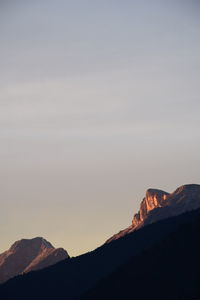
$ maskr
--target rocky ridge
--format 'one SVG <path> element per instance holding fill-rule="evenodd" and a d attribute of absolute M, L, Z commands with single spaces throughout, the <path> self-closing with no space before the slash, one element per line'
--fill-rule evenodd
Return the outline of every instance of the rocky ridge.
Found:
<path fill-rule="evenodd" d="M 37 237 L 32 239 L 23 239 L 16 242 L 10 247 L 10 249 L 0 254 L 0 283 L 4 282 L 13 277 L 20 274 L 29 272 L 34 270 L 38 270 L 47 267 L 56 263 L 62 260 L 69 258 L 68 252 L 61 248 L 55 249 L 52 244 L 47 241 L 41 237 Z"/>
<path fill-rule="evenodd" d="M 105 242 L 108 243 L 136 230 L 144 226 L 158 221 L 167 218 L 181 214 L 188 211 L 196 209 L 200 207 L 200 185 L 196 184 L 188 184 L 182 186 L 178 188 L 172 193 L 168 193 L 164 191 L 157 189 L 148 189 L 145 197 L 142 201 L 138 213 L 134 215 L 131 225 L 127 228 L 114 235 Z"/>

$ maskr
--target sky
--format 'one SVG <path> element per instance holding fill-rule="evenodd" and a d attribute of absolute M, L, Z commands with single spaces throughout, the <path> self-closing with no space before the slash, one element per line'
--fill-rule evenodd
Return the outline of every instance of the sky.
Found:
<path fill-rule="evenodd" d="M 72 1 L 56 0 L 0 0 L 0 206 L 0 231 L 1 241 L 0 252 L 8 249 L 13 242 L 19 239 L 43 236 L 55 246 L 65 248 L 72 257 L 96 248 L 115 233 L 131 224 L 131 220 L 148 188 L 158 188 L 172 193 L 178 186 L 188 183 L 199 183 L 200 175 L 199 161 L 200 143 L 200 3 L 196 0 L 130 0 L 121 1 L 115 0 L 76 0 Z"/>

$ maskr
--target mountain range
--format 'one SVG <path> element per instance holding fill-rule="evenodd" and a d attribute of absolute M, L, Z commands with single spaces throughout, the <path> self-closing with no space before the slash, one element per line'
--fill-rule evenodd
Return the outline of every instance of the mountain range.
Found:
<path fill-rule="evenodd" d="M 200 185 L 191 184 L 180 187 L 174 192 L 170 194 L 156 189 L 147 189 L 146 196 L 142 201 L 139 212 L 135 215 L 131 226 L 112 237 L 104 244 L 95 250 L 74 258 L 66 259 L 44 269 L 17 276 L 0 286 L 0 298 L 5 299 L 65 299 L 69 300 L 76 299 L 136 299 L 189 300 L 200 299 L 200 262 L 199 258 L 200 244 L 199 240 L 200 220 Z"/>

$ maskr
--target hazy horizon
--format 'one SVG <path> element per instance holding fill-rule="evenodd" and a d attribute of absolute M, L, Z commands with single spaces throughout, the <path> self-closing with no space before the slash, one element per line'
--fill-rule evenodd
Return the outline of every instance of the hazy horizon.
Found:
<path fill-rule="evenodd" d="M 0 152 L 1 202 L 0 223 L 1 241 L 0 252 L 6 250 L 15 240 L 42 236 L 55 246 L 65 248 L 71 257 L 93 249 L 101 244 L 113 234 L 128 226 L 148 188 L 158 188 L 172 193 L 178 186 L 189 183 L 199 183 L 200 121 L 199 115 L 200 107 L 200 38 L 199 2 L 195 0 L 187 1 L 142 0 L 128 1 L 66 1 L 62 0 L 8 1 L 1 0 L 0 5 L 0 29 L 1 39 L 0 72 Z"/>

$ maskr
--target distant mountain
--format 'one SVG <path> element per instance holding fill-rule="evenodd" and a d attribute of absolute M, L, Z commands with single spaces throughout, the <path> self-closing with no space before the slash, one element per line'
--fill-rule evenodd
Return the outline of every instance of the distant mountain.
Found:
<path fill-rule="evenodd" d="M 38 270 L 47 267 L 56 263 L 69 257 L 68 253 L 62 248 L 55 249 L 50 243 L 41 237 L 37 237 L 32 239 L 23 239 L 16 242 L 10 247 L 10 249 L 0 254 L 0 281 L 1 283 L 17 275 L 35 270 Z"/>
<path fill-rule="evenodd" d="M 144 226 L 158 221 L 164 219 L 181 214 L 188 211 L 200 208 L 200 185 L 194 184 L 187 184 L 189 185 L 184 185 L 178 188 L 171 194 L 161 190 L 155 189 L 147 189 L 146 196 L 141 203 L 139 212 L 134 216 L 132 223 L 129 227 L 121 231 L 110 238 L 106 242 L 108 243 L 136 230 Z"/>

